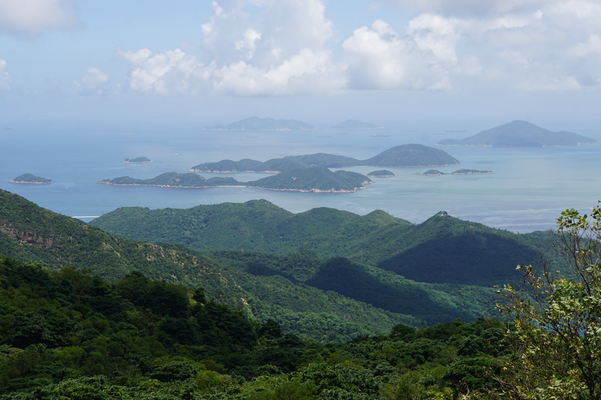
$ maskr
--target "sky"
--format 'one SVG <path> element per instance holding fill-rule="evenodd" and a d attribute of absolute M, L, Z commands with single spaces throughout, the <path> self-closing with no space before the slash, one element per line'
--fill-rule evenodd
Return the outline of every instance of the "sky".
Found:
<path fill-rule="evenodd" d="M 434 119 L 481 120 L 501 123 L 520 118 L 551 127 L 571 124 L 582 128 L 599 125 L 601 80 L 601 0 L 168 0 L 0 0 L 0 120 L 47 118 L 60 120 L 155 119 L 225 123 L 251 116 L 300 119 L 312 123 L 338 121 L 351 118 L 373 122 Z"/>

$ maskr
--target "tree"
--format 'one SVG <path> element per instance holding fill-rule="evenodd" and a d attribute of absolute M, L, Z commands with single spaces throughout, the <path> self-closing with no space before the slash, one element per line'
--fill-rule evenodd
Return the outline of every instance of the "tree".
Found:
<path fill-rule="evenodd" d="M 541 269 L 531 266 L 518 266 L 523 272 L 523 285 L 518 287 L 506 285 L 504 291 L 509 303 L 500 307 L 501 311 L 512 316 L 515 322 L 510 332 L 515 348 L 516 357 L 506 365 L 506 373 L 503 384 L 506 392 L 511 398 L 544 399 L 601 399 L 601 201 L 589 215 L 578 213 L 575 209 L 565 210 L 557 220 L 556 249 L 564 255 L 569 265 L 569 271 L 552 271 L 548 263 L 541 263 Z"/>

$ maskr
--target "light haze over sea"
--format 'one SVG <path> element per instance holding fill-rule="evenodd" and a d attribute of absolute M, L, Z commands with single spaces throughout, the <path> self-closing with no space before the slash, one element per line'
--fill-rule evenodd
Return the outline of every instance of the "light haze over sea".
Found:
<path fill-rule="evenodd" d="M 399 144 L 416 143 L 432 146 L 440 139 L 465 137 L 478 132 L 465 126 L 447 126 L 435 124 L 393 125 L 375 130 L 341 130 L 319 129 L 304 131 L 220 131 L 202 130 L 203 125 L 196 123 L 91 123 L 23 120 L 14 121 L 0 132 L 2 143 L 0 150 L 0 188 L 16 193 L 52 211 L 87 221 L 122 206 L 140 206 L 152 208 L 189 208 L 197 205 L 265 199 L 293 213 L 298 213 L 317 207 L 330 207 L 363 215 L 378 209 L 415 223 L 421 223 L 441 209 L 456 217 L 515 232 L 527 232 L 550 229 L 562 210 L 573 207 L 586 213 L 601 197 L 601 145 L 571 147 L 535 148 L 436 147 L 446 151 L 461 162 L 461 166 L 436 167 L 447 174 L 460 168 L 494 171 L 495 175 L 430 177 L 415 175 L 430 168 L 386 168 L 398 175 L 393 178 L 372 178 L 376 182 L 352 194 L 281 192 L 247 188 L 177 189 L 151 187 L 118 187 L 96 184 L 97 180 L 125 176 L 147 179 L 168 171 L 185 172 L 194 165 L 228 159 L 251 158 L 262 161 L 272 158 L 322 152 L 366 159 Z M 52 185 L 24 185 L 7 183 L 25 172 L 54 180 Z M 255 180 L 267 174 L 202 174 L 206 178 L 218 175 L 231 176 L 240 181 Z M 155 162 L 147 164 L 122 164 L 123 159 L 146 156 Z M 348 169 L 365 174 L 379 168 L 356 167 Z M 599 140 L 596 130 L 576 131 Z M 464 129 L 468 132 L 445 132 Z"/>

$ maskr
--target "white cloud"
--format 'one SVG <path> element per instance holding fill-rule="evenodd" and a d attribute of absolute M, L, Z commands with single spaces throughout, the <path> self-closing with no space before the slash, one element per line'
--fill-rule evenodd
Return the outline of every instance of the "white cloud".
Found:
<path fill-rule="evenodd" d="M 450 85 L 448 79 L 447 67 L 455 63 L 453 31 L 452 27 L 441 23 L 438 19 L 418 21 L 409 27 L 407 35 L 401 35 L 391 28 L 386 22 L 379 20 L 374 22 L 371 29 L 364 27 L 355 30 L 352 37 L 346 40 L 343 44 L 348 65 L 349 82 L 352 89 L 390 89 L 435 90 L 448 89 Z"/>
<path fill-rule="evenodd" d="M 376 0 L 375 4 L 390 3 L 395 4 L 403 8 L 410 9 L 417 12 L 430 13 L 436 13 L 446 15 L 462 16 L 487 15 L 505 14 L 503 13 L 530 11 L 535 8 L 559 2 L 561 0 Z"/>
<path fill-rule="evenodd" d="M 160 94 L 195 94 L 209 90 L 241 96 L 287 95 L 311 92 L 329 92 L 339 90 L 345 83 L 344 66 L 334 64 L 331 60 L 330 53 L 325 44 L 332 34 L 332 23 L 325 18 L 325 6 L 322 0 L 224 0 L 212 3 L 213 14 L 210 21 L 203 25 L 201 42 L 202 54 L 200 58 L 186 54 L 179 49 L 153 55 L 149 49 L 143 49 L 135 52 L 118 50 L 117 55 L 133 64 L 128 77 L 129 89 L 136 91 Z M 247 7 L 259 7 L 253 18 L 247 11 Z"/>
<path fill-rule="evenodd" d="M 81 23 L 75 9 L 75 0 L 0 0 L 0 31 L 16 34 L 37 35 L 46 30 L 55 29 L 67 29 L 80 27 Z"/>
<path fill-rule="evenodd" d="M 110 74 L 106 74 L 98 68 L 94 67 L 88 68 L 86 73 L 81 80 L 81 82 L 74 82 L 80 94 L 85 95 L 102 95 L 106 93 L 106 85 L 110 79 Z"/>
<path fill-rule="evenodd" d="M 11 80 L 10 76 L 6 71 L 7 62 L 5 60 L 1 59 L 0 60 L 0 90 L 10 90 L 10 84 L 12 80 Z"/>

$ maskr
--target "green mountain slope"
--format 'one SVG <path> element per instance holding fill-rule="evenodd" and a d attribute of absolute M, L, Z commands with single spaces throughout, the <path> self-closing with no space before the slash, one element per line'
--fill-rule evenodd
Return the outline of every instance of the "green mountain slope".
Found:
<path fill-rule="evenodd" d="M 290 156 L 282 158 L 271 159 L 263 163 L 254 160 L 246 159 L 236 162 L 229 160 L 199 164 L 191 168 L 190 172 L 265 172 L 276 173 L 298 168 L 314 166 L 320 166 L 330 168 L 339 168 L 353 166 L 407 167 L 415 167 L 449 165 L 460 165 L 458 161 L 447 153 L 441 150 L 417 144 L 408 144 L 394 147 L 366 160 L 358 160 L 353 158 L 336 155 L 320 153 L 311 155 L 295 156 Z"/>
<path fill-rule="evenodd" d="M 92 221 L 93 225 L 122 236 L 155 242 L 168 241 L 200 250 L 217 249 L 240 249 L 283 254 L 304 249 L 312 251 L 321 257 L 344 257 L 353 261 L 390 270 L 416 281 L 439 283 L 466 283 L 488 287 L 504 283 L 520 277 L 515 265 L 537 263 L 539 252 L 543 252 L 549 257 L 555 257 L 552 237 L 540 237 L 533 235 L 521 235 L 458 219 L 441 213 L 420 224 L 414 225 L 377 210 L 363 217 L 325 207 L 298 214 L 292 214 L 265 201 L 253 201 L 245 203 L 199 206 L 186 210 L 148 210 L 140 208 L 121 208 Z"/>
<path fill-rule="evenodd" d="M 559 146 L 571 146 L 583 143 L 598 143 L 595 139 L 590 138 L 571 132 L 553 132 L 537 126 L 526 121 L 517 120 L 482 132 L 461 140 L 451 139 L 440 140 L 436 145 L 477 146 L 500 147 L 536 147 Z"/>
<path fill-rule="evenodd" d="M 362 187 L 364 183 L 370 183 L 373 181 L 361 174 L 342 170 L 334 172 L 325 167 L 319 166 L 295 169 L 283 172 L 276 175 L 249 182 L 245 185 L 261 188 L 279 190 L 311 191 L 314 192 L 353 192 Z"/>

